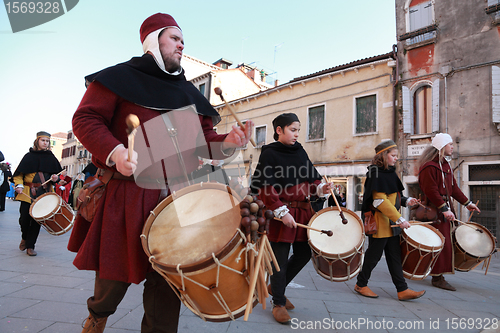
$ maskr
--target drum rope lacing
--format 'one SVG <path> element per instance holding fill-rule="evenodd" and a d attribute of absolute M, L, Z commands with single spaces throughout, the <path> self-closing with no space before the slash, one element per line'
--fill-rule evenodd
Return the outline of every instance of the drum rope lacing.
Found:
<path fill-rule="evenodd" d="M 433 268 L 437 261 L 437 259 L 443 248 L 439 249 L 436 245 L 431 247 L 431 251 L 428 251 L 422 247 L 424 245 L 417 242 L 417 246 L 411 244 L 406 240 L 404 236 L 400 240 L 400 246 L 404 241 L 407 252 L 402 262 L 402 267 L 406 262 L 409 257 L 414 251 L 418 251 L 419 259 L 415 265 L 412 273 L 407 272 L 412 278 L 417 275 L 417 270 L 425 257 L 430 253 L 431 259 L 429 263 L 429 267 L 425 273 L 424 278 L 431 272 Z M 413 249 L 408 249 L 410 245 Z M 424 252 L 427 254 L 423 255 L 423 253 Z"/>
<path fill-rule="evenodd" d="M 329 279 L 331 282 L 335 281 L 333 275 L 333 264 L 338 261 L 343 262 L 347 267 L 347 276 L 348 280 L 352 278 L 351 273 L 351 263 L 358 253 L 361 257 L 363 254 L 363 247 L 364 241 L 359 248 L 355 248 L 356 252 L 348 257 L 349 259 L 348 261 L 343 259 L 337 253 L 336 258 L 330 258 L 324 255 L 323 255 L 323 251 L 319 250 L 317 255 L 314 254 L 315 251 L 313 251 L 313 257 L 312 255 L 314 265 L 319 269 L 317 269 L 320 273 L 319 266 L 319 262 L 318 258 L 320 257 L 324 259 L 328 263 L 329 267 Z M 361 268 L 361 263 L 360 266 Z"/>

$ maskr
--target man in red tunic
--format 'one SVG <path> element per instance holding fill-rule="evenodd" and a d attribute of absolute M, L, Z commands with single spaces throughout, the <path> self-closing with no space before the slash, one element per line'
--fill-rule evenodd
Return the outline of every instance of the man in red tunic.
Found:
<path fill-rule="evenodd" d="M 139 157 L 134 151 L 132 159 L 128 160 L 128 137 L 126 119 L 131 113 L 139 118 L 144 137 L 148 134 L 144 125 L 156 123 L 168 114 L 174 114 L 173 110 L 187 108 L 196 112 L 182 112 L 182 121 L 177 123 L 178 144 L 182 150 L 183 169 L 179 167 L 179 163 L 168 163 L 163 159 L 151 165 L 151 169 L 157 170 L 156 166 L 161 165 L 170 178 L 192 173 L 198 166 L 198 154 L 209 154 L 205 158 L 222 159 L 234 153 L 234 148 L 244 146 L 248 141 L 254 123 L 249 120 L 244 131 L 234 125 L 231 132 L 225 135 L 218 135 L 212 128 L 220 119 L 219 115 L 206 99 L 185 77 L 180 63 L 184 46 L 182 31 L 170 15 L 159 13 L 148 17 L 141 26 L 140 35 L 145 54 L 86 77 L 87 90 L 73 118 L 73 129 L 75 134 L 90 153 L 94 164 L 106 175 L 111 177 L 91 224 L 78 216 L 67 248 L 77 253 L 73 264 L 79 269 L 96 271 L 94 295 L 87 300 L 89 314 L 82 332 L 103 332 L 108 316 L 114 313 L 131 283 L 139 283 L 145 279 L 143 296 L 144 314 L 140 332 L 177 332 L 180 302 L 176 295 L 161 275 L 153 270 L 142 247 L 140 236 L 147 217 L 159 202 L 161 189 L 143 186 L 151 175 L 140 166 L 150 157 L 143 153 Z M 195 149 L 187 151 L 182 147 L 200 147 L 200 140 L 211 144 L 205 149 Z M 166 149 L 173 150 L 171 138 L 167 135 L 162 139 Z M 159 143 L 145 137 L 148 147 Z M 163 189 L 169 189 L 164 178 Z"/>
<path fill-rule="evenodd" d="M 438 209 L 438 219 L 440 222 L 431 224 L 442 233 L 445 238 L 444 247 L 437 259 L 435 265 L 431 271 L 432 281 L 432 285 L 447 290 L 455 291 L 456 289 L 452 286 L 444 279 L 443 274 L 454 274 L 454 254 L 451 234 L 453 221 L 455 221 L 455 217 L 453 205 L 450 201 L 453 198 L 463 205 L 470 211 L 480 211 L 463 193 L 460 189 L 453 175 L 452 169 L 446 158 L 451 156 L 453 151 L 453 140 L 449 134 L 439 133 L 432 139 L 432 145 L 427 148 L 423 153 L 420 159 L 419 177 L 419 185 L 425 197 L 423 201 L 429 205 Z"/>

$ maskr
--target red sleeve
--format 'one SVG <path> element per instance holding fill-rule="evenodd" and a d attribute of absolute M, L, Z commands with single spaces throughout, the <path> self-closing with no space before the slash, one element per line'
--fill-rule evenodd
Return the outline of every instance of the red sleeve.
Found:
<path fill-rule="evenodd" d="M 213 122 L 211 117 L 199 115 L 200 120 L 206 143 L 208 144 L 209 152 L 210 156 L 201 156 L 203 157 L 218 160 L 229 158 L 222 153 L 221 147 L 222 143 L 228 134 L 222 134 L 224 135 L 217 134 L 213 128 Z"/>
<path fill-rule="evenodd" d="M 72 123 L 74 134 L 79 140 L 92 154 L 94 158 L 101 162 L 97 167 L 104 167 L 105 162 L 110 152 L 118 145 L 122 143 L 109 130 L 119 98 L 119 97 L 106 88 L 98 82 L 94 82 L 89 85 L 85 94 L 73 117 Z"/>
<path fill-rule="evenodd" d="M 457 183 L 455 178 L 452 175 L 453 179 L 453 182 L 452 191 L 450 194 L 451 196 L 461 204 L 463 205 L 467 203 L 469 200 L 464 194 L 459 187 Z"/>
<path fill-rule="evenodd" d="M 259 195 L 258 193 L 259 198 L 263 201 L 264 205 L 269 209 L 274 211 L 276 209 L 284 205 L 284 204 L 280 199 L 278 194 L 276 190 L 273 186 L 269 185 L 268 185 L 260 189 L 259 190 Z"/>

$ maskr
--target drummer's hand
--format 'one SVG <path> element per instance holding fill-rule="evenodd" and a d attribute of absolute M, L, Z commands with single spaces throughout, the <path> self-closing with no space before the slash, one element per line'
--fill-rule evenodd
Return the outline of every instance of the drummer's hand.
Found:
<path fill-rule="evenodd" d="M 59 176 L 58 176 L 55 174 L 54 173 L 51 177 L 51 181 L 53 182 L 57 182 L 59 180 Z"/>
<path fill-rule="evenodd" d="M 251 137 L 253 130 L 254 125 L 253 121 L 249 120 L 245 123 L 245 132 L 239 126 L 233 125 L 231 130 L 226 137 L 223 142 L 222 149 L 224 150 L 232 148 L 242 147 L 246 145 L 249 141 Z"/>
<path fill-rule="evenodd" d="M 21 187 L 16 187 L 15 190 L 15 192 L 19 194 L 23 192 L 23 188 Z"/>
<path fill-rule="evenodd" d="M 407 206 L 413 206 L 418 204 L 419 202 L 420 204 L 420 200 L 419 200 L 415 198 L 410 198 L 407 202 Z"/>
<path fill-rule="evenodd" d="M 406 229 L 411 227 L 411 224 L 407 221 L 405 220 L 399 224 L 400 228 L 405 229 Z"/>
<path fill-rule="evenodd" d="M 443 212 L 444 218 L 445 216 L 446 221 L 453 221 L 455 220 L 455 216 L 451 210 L 447 210 L 449 211 Z"/>
<path fill-rule="evenodd" d="M 59 186 L 60 191 L 61 190 L 65 190 L 65 187 L 63 186 Z"/>
<path fill-rule="evenodd" d="M 480 211 L 478 207 L 473 203 L 471 203 L 465 207 L 470 211 L 478 211 L 476 212 L 480 213 Z"/>
<path fill-rule="evenodd" d="M 128 162 L 128 149 L 120 145 L 113 153 L 109 159 L 116 164 L 116 167 L 119 173 L 125 176 L 131 176 L 135 171 L 137 167 L 137 160 L 138 154 L 134 150 L 132 160 Z"/>
<path fill-rule="evenodd" d="M 289 212 L 282 217 L 282 221 L 285 226 L 292 228 L 297 228 L 296 223 L 294 219 Z"/>
<path fill-rule="evenodd" d="M 334 184 L 331 182 L 327 183 L 324 183 L 326 184 L 322 186 L 321 189 L 323 193 L 321 194 L 326 194 L 330 192 L 331 189 L 332 191 Z"/>

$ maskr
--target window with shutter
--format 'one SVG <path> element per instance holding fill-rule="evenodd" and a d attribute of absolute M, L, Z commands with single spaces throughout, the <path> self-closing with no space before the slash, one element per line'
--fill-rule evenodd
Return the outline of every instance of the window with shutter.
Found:
<path fill-rule="evenodd" d="M 355 134 L 362 134 L 373 133 L 377 131 L 376 124 L 377 126 L 377 100 L 376 95 L 369 95 L 355 98 L 355 104 L 356 108 L 355 113 L 356 120 L 355 121 L 356 126 L 355 130 Z"/>
<path fill-rule="evenodd" d="M 496 66 L 492 66 L 492 121 L 495 123 L 500 123 L 500 67 Z"/>
<path fill-rule="evenodd" d="M 262 147 L 266 142 L 266 138 L 267 126 L 265 125 L 263 126 L 256 126 L 255 129 L 255 140 L 257 147 Z"/>
<path fill-rule="evenodd" d="M 320 140 L 324 139 L 325 121 L 325 105 L 321 105 L 308 108 L 308 112 L 307 141 Z"/>
<path fill-rule="evenodd" d="M 434 17 L 434 10 L 431 1 L 421 3 L 414 6 L 410 5 L 409 14 L 410 27 L 410 31 L 415 31 L 432 25 L 434 22 L 433 15 Z M 430 31 L 406 40 L 406 44 L 409 45 L 415 44 L 436 37 L 436 31 Z"/>

